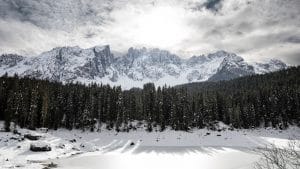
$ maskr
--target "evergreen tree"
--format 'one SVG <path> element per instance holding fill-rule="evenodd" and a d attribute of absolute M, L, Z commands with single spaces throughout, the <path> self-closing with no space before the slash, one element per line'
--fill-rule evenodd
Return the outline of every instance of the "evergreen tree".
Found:
<path fill-rule="evenodd" d="M 159 126 L 162 132 L 168 125 L 176 130 L 188 130 L 192 127 L 196 127 L 201 128 L 213 125 L 217 121 L 221 121 L 236 128 L 273 127 L 284 129 L 290 124 L 296 124 L 300 125 L 300 86 L 300 67 L 293 67 L 278 72 L 262 75 L 255 75 L 222 82 L 213 82 L 195 83 L 173 87 L 162 86 L 156 89 L 153 83 L 145 84 L 143 89 L 133 89 L 126 91 L 122 91 L 120 87 L 110 87 L 110 85 L 99 85 L 93 84 L 86 86 L 80 83 L 63 85 L 57 82 L 50 82 L 46 80 L 38 80 L 27 77 L 21 78 L 17 76 L 9 77 L 6 75 L 0 78 L 0 120 L 5 120 L 5 128 L 8 132 L 12 124 L 18 125 L 32 129 L 39 127 L 46 127 L 54 129 L 61 127 L 69 129 L 76 128 L 94 130 L 96 122 L 98 120 L 98 130 L 104 122 L 109 130 L 114 128 L 118 131 L 128 131 L 135 128 L 131 122 L 135 120 L 145 122 L 148 131 L 152 131 L 155 127 Z"/>

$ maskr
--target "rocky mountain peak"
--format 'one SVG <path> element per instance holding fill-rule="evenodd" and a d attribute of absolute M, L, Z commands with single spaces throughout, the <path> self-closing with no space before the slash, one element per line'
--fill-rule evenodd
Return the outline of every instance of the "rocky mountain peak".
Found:
<path fill-rule="evenodd" d="M 235 54 L 228 54 L 230 55 L 226 55 L 226 56 L 220 65 L 219 69 L 227 68 L 228 69 L 238 68 L 242 67 L 248 69 L 248 67 L 251 69 L 247 63 L 246 63 L 242 57 L 238 56 Z"/>
<path fill-rule="evenodd" d="M 18 63 L 24 59 L 24 57 L 19 55 L 13 54 L 2 54 L 4 55 L 0 55 L 0 66 L 5 66 L 12 67 L 16 65 Z"/>
<path fill-rule="evenodd" d="M 218 68 L 217 72 L 211 78 L 210 76 L 209 80 L 212 81 L 229 80 L 235 78 L 250 75 L 255 73 L 254 68 L 251 64 L 250 66 L 247 62 L 245 62 L 243 58 L 232 53 L 227 53 L 226 52 L 225 57 Z"/>
<path fill-rule="evenodd" d="M 229 53 L 223 50 L 219 50 L 221 51 L 216 51 L 218 52 L 208 54 L 207 57 L 210 59 L 220 58 L 224 58 L 228 56 L 232 55 L 232 53 Z"/>
<path fill-rule="evenodd" d="M 287 66 L 283 61 L 276 59 L 270 59 L 269 64 L 272 65 L 279 67 L 286 68 Z"/>
<path fill-rule="evenodd" d="M 157 48 L 146 48 L 144 47 L 139 49 L 135 48 L 129 48 L 127 55 L 125 55 L 125 57 L 132 61 L 135 60 L 152 63 L 165 63 L 170 64 L 168 63 L 177 64 L 181 64 L 181 59 L 177 55 L 173 54 L 166 50 L 161 50 Z"/>
<path fill-rule="evenodd" d="M 287 67 L 284 63 L 278 60 L 271 60 L 266 63 L 258 63 L 252 64 L 248 63 L 241 57 L 235 54 L 224 51 L 219 51 L 206 55 L 194 56 L 188 59 L 183 59 L 176 55 L 166 50 L 162 50 L 157 48 L 129 48 L 127 53 L 121 56 L 115 58 L 111 52 L 109 45 L 97 46 L 87 49 L 83 49 L 77 46 L 73 47 L 59 47 L 43 53 L 35 57 L 29 58 L 16 55 L 4 55 L 0 56 L 0 72 L 3 76 L 7 71 L 9 76 L 16 73 L 21 76 L 28 76 L 43 79 L 48 79 L 53 81 L 70 82 L 80 82 L 88 84 L 92 82 L 109 84 L 114 85 L 121 85 L 124 89 L 129 89 L 133 87 L 142 87 L 144 83 L 152 82 L 158 85 L 175 85 L 192 82 L 196 82 L 209 80 L 212 81 L 227 80 L 256 73 L 265 73 L 278 70 Z"/>
<path fill-rule="evenodd" d="M 201 55 L 199 56 L 193 56 L 187 60 L 187 64 L 192 66 L 200 64 L 202 64 L 208 61 L 208 57 L 204 56 L 206 55 Z"/>
<path fill-rule="evenodd" d="M 259 74 L 263 74 L 265 73 L 274 71 L 287 68 L 288 67 L 285 63 L 280 60 L 276 59 L 271 59 L 266 62 L 262 63 L 253 63 L 255 69 L 255 73 Z"/>

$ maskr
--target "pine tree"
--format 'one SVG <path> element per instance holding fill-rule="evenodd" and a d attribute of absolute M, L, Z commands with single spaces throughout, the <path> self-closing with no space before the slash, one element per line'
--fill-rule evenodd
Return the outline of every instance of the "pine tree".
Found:
<path fill-rule="evenodd" d="M 116 120 L 115 128 L 118 133 L 120 130 L 120 128 L 122 124 L 123 121 L 124 123 L 124 113 L 123 98 L 121 91 L 121 87 L 117 87 L 116 90 L 116 109 L 117 113 Z"/>
<path fill-rule="evenodd" d="M 29 117 L 29 122 L 30 122 L 28 127 L 29 129 L 33 129 L 33 130 L 37 127 L 37 123 L 38 109 L 38 94 L 37 89 L 39 87 L 32 89 L 31 92 L 30 102 Z"/>
<path fill-rule="evenodd" d="M 147 129 L 150 133 L 152 130 L 152 122 L 154 121 L 153 116 L 155 109 L 154 111 L 155 99 L 155 87 L 153 83 L 149 83 L 144 85 L 143 94 L 143 112 L 146 117 L 146 121 L 148 122 L 147 127 Z"/>

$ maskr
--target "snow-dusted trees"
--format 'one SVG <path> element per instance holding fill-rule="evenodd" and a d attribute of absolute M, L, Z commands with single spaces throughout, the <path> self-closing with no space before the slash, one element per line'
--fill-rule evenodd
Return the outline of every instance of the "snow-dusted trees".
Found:
<path fill-rule="evenodd" d="M 122 91 L 120 87 L 112 87 L 108 85 L 102 85 L 92 84 L 87 86 L 80 84 L 70 84 L 64 85 L 60 83 L 52 82 L 45 80 L 37 80 L 29 78 L 8 77 L 4 76 L 0 78 L 0 120 L 5 120 L 6 128 L 8 132 L 11 122 L 27 128 L 46 127 L 56 129 L 60 127 L 64 127 L 70 129 L 77 128 L 93 130 L 97 127 L 100 128 L 102 124 L 106 124 L 107 129 L 115 129 L 118 131 L 127 131 L 134 128 L 132 124 L 134 120 L 145 121 L 148 131 L 152 131 L 153 127 L 160 126 L 159 130 L 163 130 L 168 126 L 176 130 L 188 130 L 192 127 L 202 128 L 211 124 L 216 121 L 222 121 L 226 124 L 231 125 L 237 128 L 249 128 L 261 126 L 268 127 L 277 127 L 283 129 L 290 124 L 300 124 L 300 67 L 295 68 L 291 68 L 270 74 L 245 77 L 229 81 L 217 82 L 194 83 L 175 87 L 169 87 L 165 86 L 156 88 L 152 83 L 145 84 L 143 89 L 139 89 L 135 88 L 127 91 Z"/>

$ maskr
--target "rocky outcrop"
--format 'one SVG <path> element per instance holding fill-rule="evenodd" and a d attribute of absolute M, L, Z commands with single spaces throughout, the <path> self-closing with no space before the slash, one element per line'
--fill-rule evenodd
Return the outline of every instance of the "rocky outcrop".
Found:
<path fill-rule="evenodd" d="M 31 143 L 30 146 L 30 150 L 34 152 L 38 152 L 51 151 L 51 146 L 49 144 L 42 142 L 34 142 L 36 143 Z"/>

